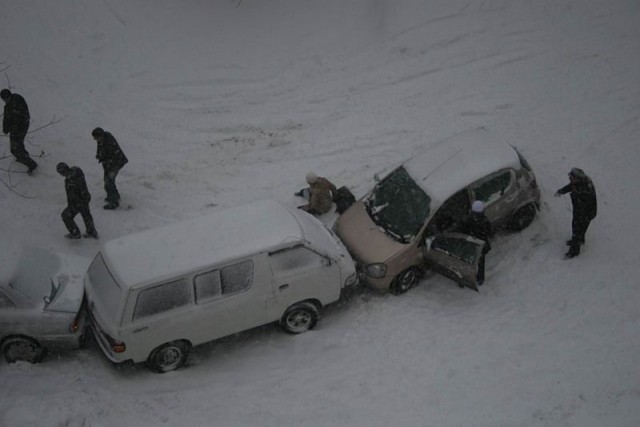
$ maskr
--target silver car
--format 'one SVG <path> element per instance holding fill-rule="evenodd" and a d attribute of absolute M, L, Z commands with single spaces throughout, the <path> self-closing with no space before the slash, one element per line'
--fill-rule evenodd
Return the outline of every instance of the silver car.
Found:
<path fill-rule="evenodd" d="M 62 254 L 35 248 L 25 248 L 10 275 L 0 281 L 0 349 L 8 363 L 23 361 L 35 363 L 41 360 L 49 350 L 69 349 L 79 347 L 85 324 L 85 311 L 81 309 L 84 295 L 83 278 L 90 262 L 88 258 Z"/>
<path fill-rule="evenodd" d="M 468 236 L 453 232 L 456 221 L 468 212 L 474 199 L 484 202 L 486 215 L 495 228 L 522 230 L 533 221 L 540 204 L 540 192 L 532 168 L 515 148 L 504 142 L 499 142 L 489 132 L 477 131 L 455 136 L 417 153 L 376 183 L 372 190 L 343 213 L 336 223 L 335 230 L 357 262 L 361 280 L 374 288 L 398 294 L 405 292 L 416 283 L 420 273 L 426 266 L 476 290 L 476 271 L 484 243 Z"/>

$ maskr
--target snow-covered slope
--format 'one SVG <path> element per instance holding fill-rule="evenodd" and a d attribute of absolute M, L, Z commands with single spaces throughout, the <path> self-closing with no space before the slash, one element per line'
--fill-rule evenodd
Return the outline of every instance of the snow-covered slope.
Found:
<path fill-rule="evenodd" d="M 31 178 L 10 158 L 8 138 L 0 136 L 2 153 L 9 156 L 0 160 L 0 267 L 4 266 L 22 243 L 91 257 L 100 243 L 87 239 L 68 243 L 59 215 L 65 203 L 62 178 L 54 172 L 61 160 L 84 168 L 93 197 L 92 208 L 101 241 L 263 197 L 295 204 L 291 194 L 304 185 L 304 174 L 312 170 L 360 195 L 370 187 L 373 175 L 410 156 L 418 148 L 472 128 L 483 128 L 518 146 L 536 170 L 545 201 L 535 223 L 520 234 L 499 235 L 487 260 L 487 283 L 477 295 L 439 276 L 428 276 L 417 288 L 398 298 L 359 290 L 326 310 L 316 330 L 292 338 L 267 326 L 197 348 L 188 368 L 160 376 L 142 367 L 113 367 L 94 345 L 73 353 L 50 356 L 42 365 L 0 364 L 0 426 L 78 426 L 343 425 L 366 426 L 637 426 L 640 422 L 639 258 L 637 254 L 639 197 L 640 79 L 640 6 L 635 0 L 496 0 L 477 2 L 458 0 L 289 0 L 100 2 L 23 0 L 5 3 L 0 19 L 2 84 L 25 96 L 31 110 L 33 131 L 26 144 L 41 166 Z M 598 187 L 599 215 L 590 228 L 582 256 L 570 261 L 561 260 L 570 230 L 570 200 L 551 197 L 573 165 L 584 168 Z M 112 212 L 102 210 L 102 177 L 90 131 L 100 125 L 117 137 L 130 160 L 118 178 L 123 208 Z"/>

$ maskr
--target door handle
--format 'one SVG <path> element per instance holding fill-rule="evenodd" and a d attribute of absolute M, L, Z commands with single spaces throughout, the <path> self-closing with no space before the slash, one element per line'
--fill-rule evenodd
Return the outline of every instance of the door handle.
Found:
<path fill-rule="evenodd" d="M 289 286 L 289 284 L 284 284 L 279 286 L 279 290 L 282 290 L 280 291 L 287 289 Z"/>

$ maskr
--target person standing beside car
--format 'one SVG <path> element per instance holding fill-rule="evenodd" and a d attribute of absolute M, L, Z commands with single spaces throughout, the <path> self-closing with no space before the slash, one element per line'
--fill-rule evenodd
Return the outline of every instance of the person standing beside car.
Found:
<path fill-rule="evenodd" d="M 67 206 L 63 211 L 61 215 L 63 221 L 69 232 L 65 237 L 71 239 L 80 239 L 81 235 L 80 231 L 74 219 L 77 214 L 80 213 L 85 224 L 86 232 L 85 237 L 99 238 L 98 236 L 90 210 L 89 205 L 91 198 L 83 172 L 80 168 L 75 166 L 71 167 L 63 162 L 59 162 L 56 167 L 57 172 L 65 178 L 65 189 L 67 197 Z"/>
<path fill-rule="evenodd" d="M 28 131 L 30 123 L 30 113 L 25 99 L 20 95 L 16 93 L 12 93 L 9 89 L 3 89 L 0 93 L 0 98 L 5 102 L 3 118 L 3 134 L 9 134 L 10 142 L 10 151 L 15 157 L 17 162 L 21 163 L 28 167 L 28 173 L 31 174 L 36 169 L 38 165 L 30 156 L 24 145 L 24 141 Z"/>
<path fill-rule="evenodd" d="M 573 167 L 569 173 L 569 183 L 556 191 L 555 196 L 558 197 L 570 192 L 573 210 L 572 215 L 572 237 L 566 242 L 569 247 L 569 251 L 565 254 L 565 258 L 572 258 L 580 254 L 580 247 L 585 241 L 585 235 L 590 223 L 597 216 L 597 200 L 595 187 L 591 179 L 582 169 Z"/>
<path fill-rule="evenodd" d="M 485 242 L 479 261 L 477 276 L 477 285 L 480 286 L 484 283 L 485 263 L 485 256 L 491 249 L 489 237 L 492 233 L 492 227 L 490 222 L 484 212 L 484 202 L 477 200 L 472 203 L 471 211 L 462 219 L 456 231 L 475 237 Z"/>
<path fill-rule="evenodd" d="M 104 209 L 109 210 L 115 209 L 119 206 L 120 200 L 120 196 L 115 183 L 116 177 L 121 168 L 128 162 L 128 159 L 111 133 L 104 131 L 102 128 L 98 127 L 92 131 L 92 135 L 97 144 L 97 152 L 96 157 L 103 167 L 104 173 L 104 186 L 106 194 Z"/>

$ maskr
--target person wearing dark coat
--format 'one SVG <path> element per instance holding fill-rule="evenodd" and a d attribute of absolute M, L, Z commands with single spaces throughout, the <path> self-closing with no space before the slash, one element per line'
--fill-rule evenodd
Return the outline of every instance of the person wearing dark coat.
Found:
<path fill-rule="evenodd" d="M 463 217 L 458 227 L 456 227 L 456 231 L 475 237 L 485 242 L 479 262 L 477 276 L 477 285 L 480 286 L 484 283 L 485 263 L 485 256 L 491 249 L 489 238 L 492 233 L 492 227 L 490 222 L 484 213 L 484 205 L 482 201 L 477 200 L 473 202 L 470 213 Z"/>
<path fill-rule="evenodd" d="M 116 177 L 121 168 L 128 162 L 128 160 L 118 143 L 111 133 L 104 131 L 102 128 L 98 127 L 92 131 L 92 135 L 97 143 L 97 152 L 96 157 L 103 167 L 104 173 L 104 186 L 106 193 L 106 204 L 103 209 L 111 210 L 115 209 L 119 206 L 120 200 L 120 195 L 115 183 Z"/>
<path fill-rule="evenodd" d="M 590 223 L 597 216 L 597 200 L 596 191 L 592 181 L 581 168 L 572 168 L 569 174 L 570 183 L 557 190 L 554 196 L 559 197 L 570 192 L 573 210 L 572 221 L 572 238 L 566 242 L 570 249 L 565 255 L 566 258 L 572 258 L 580 254 L 580 246 L 585 243 L 585 235 Z"/>
<path fill-rule="evenodd" d="M 63 162 L 59 162 L 56 167 L 57 172 L 65 178 L 65 189 L 67 197 L 67 206 L 63 211 L 61 215 L 63 221 L 69 232 L 65 237 L 71 239 L 80 239 L 81 236 L 80 231 L 74 220 L 75 216 L 80 213 L 83 219 L 86 230 L 84 237 L 98 238 L 98 234 L 96 230 L 90 210 L 89 205 L 91 198 L 86 182 L 83 171 L 78 167 L 71 167 Z"/>
<path fill-rule="evenodd" d="M 36 169 L 38 165 L 30 156 L 24 145 L 24 141 L 27 134 L 30 122 L 30 116 L 28 107 L 24 98 L 20 95 L 16 93 L 12 93 L 9 89 L 3 89 L 0 93 L 0 98 L 5 102 L 3 118 L 3 134 L 9 134 L 10 142 L 10 151 L 15 157 L 17 162 L 20 162 L 28 167 L 28 173 L 30 174 Z"/>

